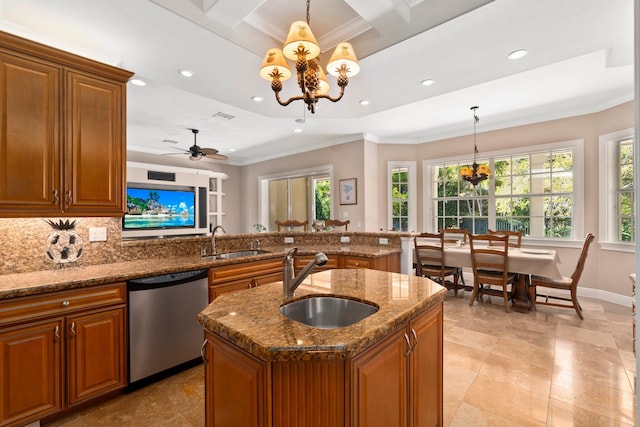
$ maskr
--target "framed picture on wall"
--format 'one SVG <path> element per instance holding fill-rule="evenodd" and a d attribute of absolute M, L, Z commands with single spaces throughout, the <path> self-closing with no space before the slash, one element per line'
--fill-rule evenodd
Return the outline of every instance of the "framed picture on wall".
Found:
<path fill-rule="evenodd" d="M 345 179 L 339 180 L 340 205 L 353 205 L 357 204 L 357 178 L 351 178 L 349 179 Z"/>

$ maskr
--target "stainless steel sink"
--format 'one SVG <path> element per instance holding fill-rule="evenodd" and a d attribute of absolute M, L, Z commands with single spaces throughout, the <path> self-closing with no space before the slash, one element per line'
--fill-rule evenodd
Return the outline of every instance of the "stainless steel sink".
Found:
<path fill-rule="evenodd" d="M 288 318 L 316 328 L 325 329 L 331 329 L 344 327 L 355 323 L 377 312 L 380 308 L 372 304 L 341 297 L 321 296 L 312 296 L 282 305 L 278 311 Z"/>
<path fill-rule="evenodd" d="M 269 253 L 269 251 L 263 250 L 244 250 L 242 251 L 235 251 L 212 255 L 207 255 L 202 257 L 203 260 L 212 260 L 231 259 L 258 255 L 266 253 Z"/>

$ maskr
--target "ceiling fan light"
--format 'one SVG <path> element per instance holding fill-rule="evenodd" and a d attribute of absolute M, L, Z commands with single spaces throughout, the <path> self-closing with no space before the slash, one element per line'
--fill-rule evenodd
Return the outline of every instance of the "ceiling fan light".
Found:
<path fill-rule="evenodd" d="M 283 54 L 283 51 L 278 48 L 270 48 L 266 54 L 259 72 L 259 75 L 264 79 L 269 81 L 273 80 L 271 75 L 276 69 L 280 76 L 281 81 L 289 79 L 292 75 L 291 69 L 289 67 Z"/>
<path fill-rule="evenodd" d="M 317 57 L 320 53 L 320 48 L 317 41 L 312 32 L 307 22 L 301 21 L 294 21 L 291 25 L 288 35 L 284 44 L 283 50 L 284 56 L 292 60 L 297 60 L 297 49 L 301 44 L 307 52 L 306 59 L 309 60 Z"/>
<path fill-rule="evenodd" d="M 338 44 L 331 57 L 327 66 L 327 71 L 328 73 L 337 77 L 339 74 L 339 70 L 343 64 L 347 66 L 347 76 L 351 77 L 356 75 L 360 72 L 360 67 L 354 51 L 350 43 L 343 42 Z"/>
<path fill-rule="evenodd" d="M 189 159 L 193 161 L 197 161 L 201 159 L 202 158 L 202 154 L 200 153 L 199 152 L 197 156 L 191 155 L 190 155 Z"/>

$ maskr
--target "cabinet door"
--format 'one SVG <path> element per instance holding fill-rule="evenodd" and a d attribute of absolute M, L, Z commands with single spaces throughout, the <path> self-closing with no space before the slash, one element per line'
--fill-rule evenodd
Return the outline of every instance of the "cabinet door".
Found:
<path fill-rule="evenodd" d="M 406 328 L 401 328 L 386 339 L 377 344 L 354 359 L 352 368 L 353 398 L 353 414 L 355 427 L 373 427 L 404 426 L 407 422 L 407 392 L 408 388 L 407 379 L 407 356 L 408 346 L 405 337 Z"/>
<path fill-rule="evenodd" d="M 67 397 L 69 406 L 108 391 L 126 386 L 125 365 L 125 314 L 124 307 L 95 313 L 68 317 L 66 322 L 67 334 Z"/>
<path fill-rule="evenodd" d="M 205 331 L 205 389 L 206 425 L 213 427 L 240 426 L 247 427 L 259 427 L 271 425 L 269 421 L 271 413 L 268 407 L 270 403 L 267 397 L 268 383 L 265 363 L 242 351 L 221 339 Z"/>
<path fill-rule="evenodd" d="M 61 409 L 62 405 L 62 388 L 61 384 L 62 372 L 61 366 L 62 338 L 62 318 L 42 323 L 29 325 L 0 332 L 0 424 L 4 425 L 18 421 L 25 423 Z"/>
<path fill-rule="evenodd" d="M 124 85 L 95 78 L 79 73 L 66 71 L 66 82 L 67 123 L 65 139 L 65 167 L 64 210 L 70 214 L 78 213 L 82 215 L 119 216 L 124 214 L 124 168 L 126 148 L 125 129 Z"/>
<path fill-rule="evenodd" d="M 59 168 L 60 142 L 60 128 L 59 89 L 61 72 L 60 67 L 0 53 L 0 216 L 45 216 L 59 212 L 61 200 L 61 172 Z"/>
<path fill-rule="evenodd" d="M 443 342 L 442 329 L 443 325 L 442 308 L 442 302 L 439 305 L 428 310 L 414 319 L 410 324 L 410 331 L 412 335 L 412 350 L 410 354 L 410 397 L 411 419 L 410 426 L 442 426 L 443 420 L 442 374 L 443 360 Z"/>

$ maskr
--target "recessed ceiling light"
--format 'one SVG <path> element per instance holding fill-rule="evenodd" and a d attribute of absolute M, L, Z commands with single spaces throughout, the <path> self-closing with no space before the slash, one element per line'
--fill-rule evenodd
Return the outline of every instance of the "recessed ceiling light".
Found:
<path fill-rule="evenodd" d="M 527 55 L 527 50 L 523 49 L 519 49 L 512 52 L 508 55 L 508 58 L 512 60 L 519 59 Z"/>
<path fill-rule="evenodd" d="M 292 131 L 296 133 L 301 133 L 303 130 L 300 128 L 296 128 Z"/>
<path fill-rule="evenodd" d="M 421 85 L 425 86 L 429 86 L 433 84 L 434 84 L 435 81 L 431 79 L 426 79 L 421 81 Z"/>
<path fill-rule="evenodd" d="M 183 77 L 190 78 L 194 76 L 195 74 L 191 70 L 185 69 L 182 69 L 178 70 L 179 74 L 183 76 Z"/>
<path fill-rule="evenodd" d="M 262 102 L 263 100 L 264 99 L 260 96 L 252 96 L 251 99 L 256 102 Z"/>
<path fill-rule="evenodd" d="M 367 100 L 361 100 L 360 99 L 359 104 L 364 106 L 369 104 L 369 101 Z"/>
<path fill-rule="evenodd" d="M 236 149 L 234 148 L 230 148 L 229 151 L 232 152 L 236 152 Z"/>
<path fill-rule="evenodd" d="M 145 86 L 146 84 L 146 82 L 140 79 L 131 79 L 130 82 L 131 83 L 134 85 L 139 86 Z"/>

